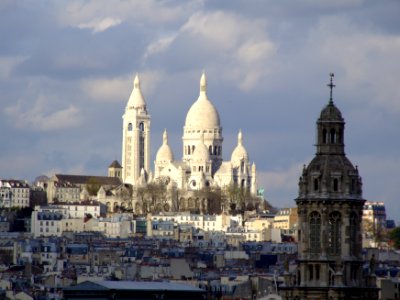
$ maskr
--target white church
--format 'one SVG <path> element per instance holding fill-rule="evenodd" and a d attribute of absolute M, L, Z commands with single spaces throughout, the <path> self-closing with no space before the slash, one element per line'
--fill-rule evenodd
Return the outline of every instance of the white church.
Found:
<path fill-rule="evenodd" d="M 239 129 L 237 145 L 233 151 L 229 161 L 223 161 L 222 155 L 223 143 L 222 128 L 218 111 L 208 97 L 206 76 L 203 72 L 200 81 L 200 91 L 199 96 L 188 111 L 183 129 L 182 146 L 183 151 L 181 160 L 176 160 L 173 152 L 168 143 L 168 135 L 166 129 L 163 134 L 162 144 L 158 150 L 154 163 L 154 171 L 151 170 L 150 149 L 151 119 L 141 89 L 138 74 L 134 80 L 133 90 L 127 103 L 123 117 L 122 164 L 113 161 L 109 168 L 109 176 L 120 177 L 125 185 L 131 185 L 134 191 L 152 184 L 164 184 L 168 190 L 179 191 L 178 202 L 179 210 L 194 208 L 204 212 L 208 199 L 195 199 L 199 191 L 210 189 L 216 189 L 225 190 L 234 186 L 254 199 L 257 195 L 257 177 L 255 163 L 250 162 L 248 153 L 243 144 L 243 135 Z M 170 196 L 159 204 L 159 211 L 177 210 L 177 206 L 172 203 L 174 196 Z M 142 212 L 149 211 L 149 207 L 135 196 L 133 207 Z"/>

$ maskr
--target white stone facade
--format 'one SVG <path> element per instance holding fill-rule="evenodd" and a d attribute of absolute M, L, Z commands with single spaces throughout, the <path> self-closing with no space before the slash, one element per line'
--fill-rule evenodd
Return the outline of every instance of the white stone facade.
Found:
<path fill-rule="evenodd" d="M 21 208 L 25 207 L 29 207 L 30 195 L 30 188 L 26 181 L 18 180 L 0 180 L 0 207 L 4 207 L 8 208 L 15 207 Z"/>
<path fill-rule="evenodd" d="M 147 111 L 146 105 L 140 87 L 139 77 L 136 75 L 134 82 L 134 86 L 123 115 L 123 125 L 122 160 L 122 178 L 124 183 L 128 183 L 133 185 L 137 184 L 140 176 L 144 177 L 148 176 L 150 169 L 150 116 Z"/>
<path fill-rule="evenodd" d="M 207 84 L 204 72 L 200 81 L 200 93 L 198 98 L 188 111 L 183 129 L 183 155 L 182 160 L 175 160 L 174 155 L 168 144 L 167 132 L 165 131 L 163 137 L 163 143 L 157 153 L 155 162 L 154 179 L 169 183 L 179 189 L 184 190 L 198 190 L 208 187 L 217 187 L 222 188 L 234 185 L 248 190 L 252 195 L 256 195 L 257 191 L 256 170 L 255 164 L 250 162 L 248 153 L 243 144 L 243 136 L 240 130 L 238 134 L 238 140 L 236 148 L 233 150 L 230 161 L 223 161 L 222 155 L 223 143 L 222 128 L 218 112 L 214 105 L 209 99 L 207 95 Z"/>

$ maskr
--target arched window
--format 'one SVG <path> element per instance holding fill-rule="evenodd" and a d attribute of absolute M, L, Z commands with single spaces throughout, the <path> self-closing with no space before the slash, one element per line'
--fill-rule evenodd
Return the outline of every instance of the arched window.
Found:
<path fill-rule="evenodd" d="M 356 185 L 356 181 L 353 177 L 353 179 L 351 179 L 351 193 L 355 193 L 356 187 L 355 189 Z"/>
<path fill-rule="evenodd" d="M 339 212 L 334 212 L 329 215 L 329 219 L 328 240 L 328 250 L 329 254 L 334 255 L 339 255 L 341 250 L 341 216 Z"/>
<path fill-rule="evenodd" d="M 335 143 L 336 139 L 336 133 L 335 129 L 332 128 L 330 132 L 330 143 Z"/>
<path fill-rule="evenodd" d="M 310 242 L 310 253 L 318 253 L 320 252 L 321 244 L 321 217 L 319 213 L 315 211 L 310 214 L 309 220 Z"/>
<path fill-rule="evenodd" d="M 358 219 L 356 213 L 352 212 L 350 215 L 349 223 L 350 227 L 349 233 L 350 249 L 350 255 L 356 255 L 357 253 L 357 233 Z"/>
<path fill-rule="evenodd" d="M 334 178 L 333 183 L 333 189 L 335 192 L 338 191 L 338 179 L 336 178 Z"/>
<path fill-rule="evenodd" d="M 139 126 L 140 131 L 144 131 L 144 124 L 145 123 L 141 122 L 140 121 Z"/>
<path fill-rule="evenodd" d="M 241 187 L 244 188 L 245 186 L 245 179 L 242 179 L 241 182 Z"/>
<path fill-rule="evenodd" d="M 132 131 L 132 123 L 129 123 L 128 126 L 128 131 Z"/>
<path fill-rule="evenodd" d="M 322 134 L 322 140 L 325 145 L 327 142 L 327 130 L 325 129 L 323 129 Z"/>
<path fill-rule="evenodd" d="M 212 155 L 212 145 L 210 145 L 209 148 L 209 154 Z"/>
<path fill-rule="evenodd" d="M 337 142 L 342 144 L 343 142 L 343 129 L 339 129 L 338 135 L 337 138 Z"/>
<path fill-rule="evenodd" d="M 190 155 L 191 153 L 191 148 L 189 145 L 187 148 L 187 154 Z"/>
<path fill-rule="evenodd" d="M 319 187 L 319 182 L 317 178 L 315 178 L 314 181 L 314 191 L 318 191 Z"/>

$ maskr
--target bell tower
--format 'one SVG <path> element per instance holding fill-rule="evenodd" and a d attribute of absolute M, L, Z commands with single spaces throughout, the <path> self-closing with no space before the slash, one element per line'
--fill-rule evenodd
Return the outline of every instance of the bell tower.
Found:
<path fill-rule="evenodd" d="M 125 109 L 125 112 L 123 116 L 123 131 L 122 154 L 122 178 L 124 183 L 129 183 L 136 186 L 137 181 L 140 176 L 142 169 L 147 177 L 150 171 L 150 126 L 151 118 L 147 111 L 146 104 L 141 91 L 139 77 L 137 74 L 134 79 L 133 89 Z"/>
<path fill-rule="evenodd" d="M 330 73 L 330 98 L 328 103 L 323 109 L 317 122 L 317 128 L 316 155 L 308 166 L 304 166 L 302 174 L 299 180 L 299 196 L 295 199 L 298 210 L 298 252 L 297 269 L 295 273 L 285 272 L 285 285 L 280 288 L 285 299 L 378 299 L 378 291 L 372 278 L 374 274 L 369 274 L 367 279 L 363 273 L 362 241 L 361 226 L 364 202 L 362 195 L 362 182 L 357 169 L 345 155 L 344 146 L 344 120 L 339 109 L 334 105 L 332 95 L 334 74 Z"/>

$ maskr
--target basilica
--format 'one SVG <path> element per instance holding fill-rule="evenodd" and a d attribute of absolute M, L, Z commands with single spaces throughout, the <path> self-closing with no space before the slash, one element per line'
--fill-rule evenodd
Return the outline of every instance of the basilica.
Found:
<path fill-rule="evenodd" d="M 253 209 L 257 207 L 261 199 L 257 195 L 256 164 L 250 161 L 248 153 L 243 143 L 243 133 L 238 130 L 237 144 L 228 161 L 223 161 L 223 139 L 222 128 L 219 114 L 216 108 L 207 95 L 207 82 L 205 72 L 200 78 L 200 87 L 199 96 L 188 111 L 183 128 L 182 147 L 182 159 L 176 159 L 168 141 L 168 134 L 166 129 L 163 134 L 162 142 L 157 152 L 154 163 L 154 171 L 151 170 L 150 153 L 151 117 L 141 90 L 139 76 L 135 76 L 132 92 L 127 103 L 123 117 L 122 163 L 114 162 L 109 167 L 109 176 L 120 178 L 124 184 L 121 188 L 131 187 L 133 196 L 132 209 L 138 213 L 187 210 L 197 212 L 219 212 L 224 210 L 241 209 Z M 110 193 L 118 193 L 116 190 Z"/>

